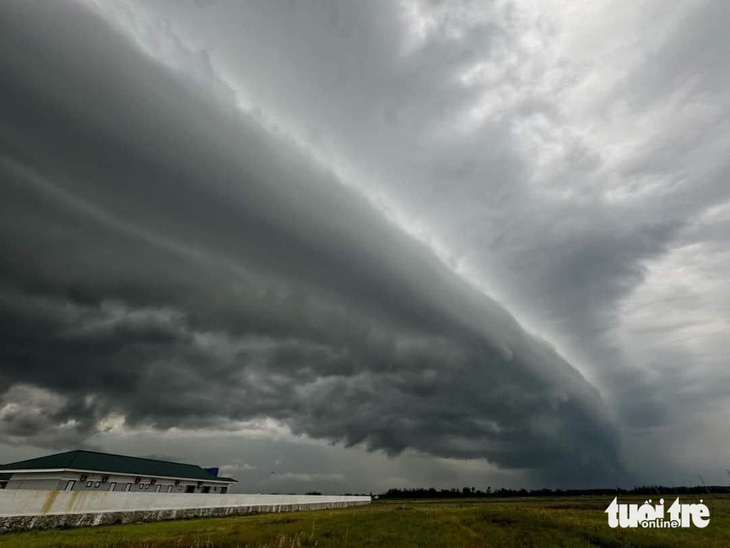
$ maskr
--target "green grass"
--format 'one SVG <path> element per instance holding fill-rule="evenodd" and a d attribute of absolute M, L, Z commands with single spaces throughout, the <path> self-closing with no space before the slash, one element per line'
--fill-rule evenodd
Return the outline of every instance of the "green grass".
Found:
<path fill-rule="evenodd" d="M 653 547 L 676 546 L 699 547 L 730 547 L 730 495 L 718 495 L 704 498 L 711 511 L 711 521 L 706 529 L 610 529 L 604 511 L 612 498 L 595 496 L 555 498 L 382 502 L 367 506 L 341 510 L 260 515 L 250 516 L 28 532 L 0 535 L 0 548 L 67 547 L 243 547 L 295 548 L 302 547 L 473 547 L 495 546 L 506 547 L 556 546 L 567 547 Z M 641 497 L 624 497 L 621 501 L 644 502 Z M 696 502 L 693 498 L 685 497 L 686 502 Z"/>

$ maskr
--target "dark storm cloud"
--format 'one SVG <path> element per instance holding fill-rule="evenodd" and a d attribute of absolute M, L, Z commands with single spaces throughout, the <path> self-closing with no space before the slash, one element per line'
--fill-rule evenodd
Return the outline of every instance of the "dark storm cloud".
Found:
<path fill-rule="evenodd" d="M 475 281 L 533 330 L 545 336 L 598 387 L 620 425 L 631 464 L 656 479 L 677 469 L 673 455 L 685 453 L 685 440 L 702 431 L 717 482 L 724 476 L 726 426 L 712 418 L 708 409 L 729 410 L 727 297 L 729 173 L 727 40 L 724 32 L 730 12 L 722 3 L 676 2 L 670 11 L 661 0 L 621 6 L 609 2 L 571 3 L 560 0 L 489 2 L 446 1 L 278 3 L 220 1 L 202 10 L 184 2 L 134 2 L 126 14 L 107 11 L 106 15 L 163 62 L 193 72 L 210 67 L 226 78 L 242 103 L 276 121 L 318 156 L 343 169 L 360 189 L 374 197 L 384 196 L 407 226 L 437 245 L 455 268 Z M 198 54 L 186 60 L 148 36 L 162 35 Z M 682 466 L 695 471 L 697 455 L 685 454 Z M 206 64 L 195 64 L 204 52 Z"/>
<path fill-rule="evenodd" d="M 64 426 L 84 438 L 105 417 L 121 413 L 129 424 L 151 424 L 161 428 L 218 424 L 227 420 L 269 417 L 282 421 L 296 433 L 397 453 L 409 448 L 443 457 L 486 458 L 502 467 L 533 469 L 539 477 L 571 483 L 612 482 L 622 473 L 616 438 L 597 391 L 548 345 L 525 332 L 504 309 L 466 283 L 286 138 L 272 133 L 217 94 L 157 64 L 85 9 L 73 5 L 8 2 L 3 5 L 0 156 L 2 240 L 0 250 L 0 383 L 8 409 L 24 409 L 31 421 L 8 411 L 0 417 L 2 432 L 28 441 L 51 426 Z M 19 407 L 10 396 L 34 388 L 46 395 Z"/>

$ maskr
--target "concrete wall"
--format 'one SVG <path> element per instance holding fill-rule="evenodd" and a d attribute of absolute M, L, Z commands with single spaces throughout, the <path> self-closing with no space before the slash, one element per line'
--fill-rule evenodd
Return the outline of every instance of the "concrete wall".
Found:
<path fill-rule="evenodd" d="M 39 528 L 78 526 L 165 520 L 209 516 L 221 516 L 251 513 L 328 509 L 370 504 L 370 496 L 250 495 L 232 494 L 178 494 L 119 492 L 12 490 L 0 490 L 0 532 Z"/>

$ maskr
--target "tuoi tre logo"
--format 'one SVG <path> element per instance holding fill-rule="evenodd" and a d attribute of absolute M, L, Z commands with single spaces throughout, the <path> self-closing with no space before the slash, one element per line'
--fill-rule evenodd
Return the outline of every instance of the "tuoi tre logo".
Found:
<path fill-rule="evenodd" d="M 687 528 L 693 525 L 699 528 L 704 528 L 709 524 L 710 518 L 709 509 L 700 498 L 700 504 L 680 504 L 678 497 L 667 511 L 669 518 L 665 520 L 664 499 L 660 499 L 659 504 L 652 506 L 650 499 L 640 506 L 636 504 L 619 504 L 616 497 L 604 512 L 608 514 L 608 525 L 612 528 L 634 528 L 639 526 L 643 528 Z"/>

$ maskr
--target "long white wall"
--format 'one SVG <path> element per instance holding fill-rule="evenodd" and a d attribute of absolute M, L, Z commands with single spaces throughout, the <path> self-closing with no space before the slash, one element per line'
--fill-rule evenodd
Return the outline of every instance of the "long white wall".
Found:
<path fill-rule="evenodd" d="M 0 516 L 29 516 L 146 511 L 200 509 L 223 508 L 244 508 L 248 507 L 271 508 L 274 512 L 278 506 L 288 510 L 291 505 L 297 505 L 304 509 L 308 506 L 317 507 L 324 505 L 342 506 L 368 504 L 371 500 L 370 496 L 318 496 L 294 495 L 205 494 L 149 493 L 119 492 L 67 491 L 15 490 L 3 489 L 0 493 Z"/>

